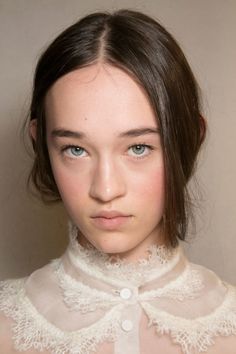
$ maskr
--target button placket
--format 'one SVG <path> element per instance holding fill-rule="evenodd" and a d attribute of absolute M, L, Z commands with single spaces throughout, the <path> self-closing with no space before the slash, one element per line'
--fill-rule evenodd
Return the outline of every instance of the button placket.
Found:
<path fill-rule="evenodd" d="M 125 300 L 127 300 L 131 298 L 132 296 L 132 291 L 128 288 L 124 288 L 120 290 L 120 297 Z"/>
<path fill-rule="evenodd" d="M 140 304 L 136 300 L 134 304 L 130 304 L 130 300 L 122 302 L 125 304 L 121 310 L 119 322 L 119 334 L 114 346 L 114 354 L 135 353 L 140 353 L 140 322 L 142 311 Z M 135 291 L 136 289 L 132 287 L 132 293 L 133 297 L 136 297 Z"/>
<path fill-rule="evenodd" d="M 121 323 L 121 328 L 126 332 L 130 332 L 133 328 L 133 322 L 127 319 L 125 321 L 124 319 Z"/>
<path fill-rule="evenodd" d="M 127 300 L 131 300 L 134 296 L 134 292 L 135 293 L 134 289 L 131 290 L 131 289 L 127 287 L 123 287 L 125 288 L 120 289 L 119 294 L 121 299 L 130 302 Z M 133 322 L 130 319 L 126 318 L 121 321 L 121 327 L 124 332 L 129 332 L 133 330 L 134 326 Z"/>

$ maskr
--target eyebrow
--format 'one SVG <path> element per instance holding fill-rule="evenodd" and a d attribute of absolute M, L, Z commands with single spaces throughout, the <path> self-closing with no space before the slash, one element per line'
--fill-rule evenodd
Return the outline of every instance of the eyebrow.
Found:
<path fill-rule="evenodd" d="M 133 129 L 123 132 L 122 132 L 117 136 L 122 138 L 125 137 L 138 137 L 143 135 L 152 134 L 159 134 L 160 132 L 159 128 L 145 127 L 143 128 L 139 128 Z M 54 137 L 64 137 L 82 139 L 86 137 L 86 136 L 83 132 L 67 130 L 68 129 L 55 129 L 51 132 L 51 136 Z"/>

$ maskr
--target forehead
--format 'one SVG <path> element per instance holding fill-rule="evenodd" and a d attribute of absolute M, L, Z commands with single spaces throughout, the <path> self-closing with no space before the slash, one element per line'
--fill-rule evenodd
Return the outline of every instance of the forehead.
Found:
<path fill-rule="evenodd" d="M 46 97 L 46 114 L 48 127 L 64 127 L 72 129 L 84 129 L 88 131 L 96 130 L 96 134 L 101 129 L 121 131 L 139 126 L 151 126 L 156 127 L 156 120 L 146 95 L 141 87 L 126 73 L 120 69 L 109 65 L 101 64 L 91 66 L 76 70 L 60 78 L 52 87 L 49 91 Z"/>

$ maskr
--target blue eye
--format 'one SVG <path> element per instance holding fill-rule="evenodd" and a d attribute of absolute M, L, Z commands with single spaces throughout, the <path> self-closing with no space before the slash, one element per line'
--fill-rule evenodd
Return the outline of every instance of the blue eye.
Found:
<path fill-rule="evenodd" d="M 68 146 L 63 149 L 63 150 L 68 156 L 73 157 L 79 157 L 84 155 L 85 151 L 82 147 L 76 146 Z"/>
<path fill-rule="evenodd" d="M 131 148 L 131 149 L 134 153 L 138 155 L 142 155 L 144 152 L 146 148 L 146 146 L 142 145 L 136 145 L 132 147 Z"/>
<path fill-rule="evenodd" d="M 85 150 L 80 147 L 71 147 L 70 149 L 71 153 L 75 156 L 81 156 L 84 151 Z"/>
<path fill-rule="evenodd" d="M 147 155 L 151 152 L 149 151 L 152 150 L 151 146 L 143 144 L 136 144 L 138 145 L 134 145 L 129 148 L 130 153 L 131 151 L 130 155 L 136 157 L 142 157 Z"/>

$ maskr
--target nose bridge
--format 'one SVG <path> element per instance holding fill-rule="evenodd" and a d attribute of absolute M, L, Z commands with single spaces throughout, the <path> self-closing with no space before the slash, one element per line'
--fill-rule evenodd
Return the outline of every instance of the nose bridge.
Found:
<path fill-rule="evenodd" d="M 95 166 L 93 170 L 92 183 L 91 181 L 90 195 L 94 198 L 99 199 L 104 202 L 109 201 L 124 194 L 125 192 L 125 182 L 124 177 L 122 174 L 121 168 L 119 168 L 119 165 L 111 155 L 106 154 L 98 158 Z"/>

